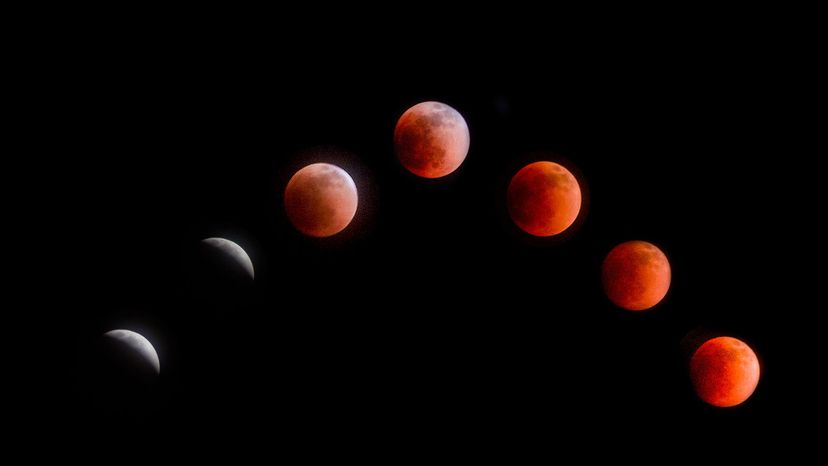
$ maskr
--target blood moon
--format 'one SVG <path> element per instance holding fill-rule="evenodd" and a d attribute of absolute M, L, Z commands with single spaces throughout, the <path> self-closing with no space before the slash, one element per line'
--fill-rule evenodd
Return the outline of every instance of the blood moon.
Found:
<path fill-rule="evenodd" d="M 659 248 L 652 244 L 644 241 L 629 241 L 618 245 L 609 252 L 602 265 L 602 281 L 604 289 L 608 297 L 613 303 L 622 308 L 633 311 L 640 311 L 648 309 L 659 303 L 668 292 L 671 281 L 671 270 L 669 262 L 666 256 Z"/>
<path fill-rule="evenodd" d="M 538 161 L 523 167 L 511 180 L 507 193 L 507 207 L 512 220 L 523 230 L 535 236 L 547 237 L 561 233 L 573 224 L 579 214 L 582 200 L 580 186 L 571 172 L 559 164 L 547 161 Z"/>
<path fill-rule="evenodd" d="M 750 397 L 757 387 L 760 375 L 760 366 L 756 354 L 747 344 L 738 339 L 724 336 L 708 340 L 697 349 L 690 361 L 690 374 L 696 392 L 702 400 L 714 406 L 721 407 L 731 407 L 742 403 Z"/>
<path fill-rule="evenodd" d="M 296 172 L 287 184 L 284 197 L 286 213 L 290 221 L 300 232 L 313 237 L 326 237 L 334 235 L 346 228 L 355 215 L 358 203 L 357 189 L 351 176 L 343 169 L 335 165 L 324 163 L 316 163 L 307 166 Z"/>
<path fill-rule="evenodd" d="M 426 178 L 440 178 L 452 173 L 462 164 L 469 150 L 470 140 L 469 130 L 466 121 L 458 111 L 444 103 L 429 101 L 417 104 L 405 111 L 398 121 L 394 133 L 395 151 L 402 165 L 416 175 Z"/>

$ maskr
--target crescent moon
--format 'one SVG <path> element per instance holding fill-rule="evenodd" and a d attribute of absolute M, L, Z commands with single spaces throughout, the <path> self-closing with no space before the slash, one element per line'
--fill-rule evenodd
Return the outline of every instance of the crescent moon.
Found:
<path fill-rule="evenodd" d="M 212 237 L 201 240 L 203 243 L 226 255 L 242 268 L 252 281 L 254 278 L 254 269 L 252 261 L 244 249 L 234 242 L 223 238 L 216 237 Z"/>
<path fill-rule="evenodd" d="M 121 329 L 116 329 L 107 332 L 103 335 L 117 342 L 134 351 L 142 357 L 154 370 L 156 375 L 160 374 L 160 361 L 156 351 L 149 341 L 141 335 L 133 331 Z"/>

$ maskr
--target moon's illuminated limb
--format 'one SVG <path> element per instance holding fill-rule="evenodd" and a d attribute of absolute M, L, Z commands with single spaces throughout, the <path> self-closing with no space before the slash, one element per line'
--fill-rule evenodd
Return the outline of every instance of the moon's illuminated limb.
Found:
<path fill-rule="evenodd" d="M 249 275 L 250 279 L 254 279 L 254 269 L 252 261 L 246 252 L 239 245 L 232 241 L 222 238 L 212 237 L 214 238 L 207 238 L 202 240 L 203 243 L 212 247 L 231 258 Z"/>
<path fill-rule="evenodd" d="M 133 331 L 121 329 L 116 329 L 106 332 L 104 335 L 123 344 L 140 355 L 152 367 L 156 374 L 160 374 L 160 361 L 156 351 L 150 342 L 143 336 Z"/>

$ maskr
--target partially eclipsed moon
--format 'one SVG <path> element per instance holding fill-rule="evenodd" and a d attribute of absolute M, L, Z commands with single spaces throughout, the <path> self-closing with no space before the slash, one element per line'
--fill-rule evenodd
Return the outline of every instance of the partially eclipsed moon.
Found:
<path fill-rule="evenodd" d="M 324 163 L 315 163 L 302 168 L 291 178 L 286 188 L 284 201 L 287 215 L 292 224 L 301 232 L 309 236 L 318 237 L 327 237 L 338 233 L 347 227 L 356 213 L 358 202 L 357 189 L 352 178 L 346 171 L 335 165 Z"/>
<path fill-rule="evenodd" d="M 618 245 L 609 252 L 602 266 L 602 282 L 607 296 L 613 303 L 622 308 L 633 311 L 640 311 L 648 309 L 659 303 L 665 296 L 669 289 L 671 281 L 671 268 L 667 257 L 659 248 L 652 244 L 644 241 L 629 241 Z"/>
<path fill-rule="evenodd" d="M 735 406 L 744 402 L 751 396 L 757 387 L 760 376 L 760 366 L 757 356 L 749 346 L 740 340 L 730 337 L 719 337 L 709 340 L 699 347 L 692 357 L 690 364 L 690 374 L 696 392 L 701 399 L 714 406 L 721 407 L 728 407 Z"/>
<path fill-rule="evenodd" d="M 135 353 L 153 369 L 155 374 L 160 374 L 160 362 L 157 354 L 154 348 L 146 338 L 139 334 L 129 330 L 118 329 L 105 332 L 105 336 L 120 344 L 125 348 Z"/>
<path fill-rule="evenodd" d="M 396 153 L 402 165 L 416 175 L 426 178 L 440 178 L 452 173 L 462 164 L 469 150 L 470 138 L 467 123 L 461 114 L 453 108 L 440 102 L 429 101 L 417 104 L 407 110 L 399 119 L 395 129 L 394 140 Z"/>
<path fill-rule="evenodd" d="M 511 180 L 507 194 L 507 205 L 511 218 L 523 230 L 535 236 L 547 237 L 561 233 L 574 223 L 580 211 L 581 205 L 581 189 L 576 179 L 569 170 L 556 163 L 545 161 L 540 161 L 524 166 Z"/>
<path fill-rule="evenodd" d="M 215 249 L 217 253 L 222 254 L 231 259 L 232 263 L 244 270 L 245 274 L 249 276 L 251 280 L 254 279 L 254 270 L 252 261 L 246 252 L 239 245 L 232 241 L 222 238 L 213 237 L 213 238 L 202 239 L 202 243 L 207 245 Z"/>

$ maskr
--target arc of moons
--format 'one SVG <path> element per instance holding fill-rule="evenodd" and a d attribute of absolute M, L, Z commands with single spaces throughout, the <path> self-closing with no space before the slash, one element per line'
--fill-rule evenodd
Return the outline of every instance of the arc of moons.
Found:
<path fill-rule="evenodd" d="M 403 113 L 396 125 L 394 135 L 394 144 L 397 157 L 403 166 L 416 175 L 425 178 L 438 178 L 446 176 L 455 171 L 465 161 L 470 145 L 470 135 L 466 121 L 460 113 L 450 106 L 440 102 L 428 101 L 414 105 Z"/>
<path fill-rule="evenodd" d="M 143 361 L 147 363 L 153 370 L 156 375 L 160 373 L 160 360 L 152 344 L 143 336 L 133 331 L 121 329 L 116 329 L 104 333 L 105 337 L 109 338 L 121 345 L 125 348 L 139 355 Z"/>
<path fill-rule="evenodd" d="M 294 174 L 286 186 L 284 199 L 286 212 L 292 224 L 303 234 L 314 237 L 328 237 L 339 233 L 349 225 L 357 211 L 358 195 L 356 186 L 350 175 L 344 170 L 336 165 L 325 163 L 314 163 L 301 169 Z"/>
<path fill-rule="evenodd" d="M 608 253 L 602 265 L 602 284 L 609 299 L 616 305 L 624 309 L 634 311 L 641 311 L 651 308 L 660 302 L 666 295 L 669 289 L 671 281 L 671 270 L 669 262 L 665 254 L 657 247 L 649 242 L 641 241 L 630 241 L 619 244 Z"/>
<path fill-rule="evenodd" d="M 523 231 L 535 236 L 546 237 L 555 235 L 564 231 L 574 223 L 581 209 L 581 190 L 577 180 L 571 172 L 559 164 L 547 161 L 538 161 L 523 167 L 511 180 L 507 193 L 507 206 L 511 218 Z"/>
<path fill-rule="evenodd" d="M 202 243 L 212 248 L 217 252 L 224 255 L 240 268 L 252 281 L 254 278 L 254 269 L 253 264 L 248 254 L 237 243 L 223 238 L 211 237 L 202 240 Z"/>
<path fill-rule="evenodd" d="M 760 367 L 758 359 L 754 351 L 745 343 L 738 339 L 724 336 L 708 340 L 697 349 L 690 361 L 690 375 L 696 392 L 702 400 L 716 407 L 731 407 L 741 404 L 751 396 L 757 387 L 760 376 Z"/>

